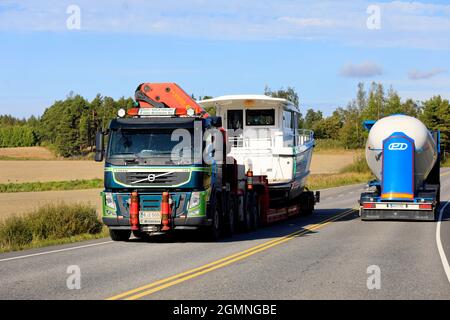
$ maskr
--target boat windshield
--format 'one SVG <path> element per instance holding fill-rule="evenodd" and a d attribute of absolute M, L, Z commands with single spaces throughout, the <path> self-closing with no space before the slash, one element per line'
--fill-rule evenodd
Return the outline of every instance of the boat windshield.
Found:
<path fill-rule="evenodd" d="M 273 109 L 260 109 L 258 110 L 254 109 L 253 109 L 246 110 L 246 125 L 249 126 L 273 126 L 275 123 L 275 110 Z"/>

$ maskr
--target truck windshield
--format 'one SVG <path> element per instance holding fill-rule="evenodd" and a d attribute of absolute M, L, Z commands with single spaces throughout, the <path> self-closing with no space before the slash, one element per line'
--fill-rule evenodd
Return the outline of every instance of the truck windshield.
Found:
<path fill-rule="evenodd" d="M 109 160 L 124 161 L 130 161 L 137 162 L 141 164 L 189 164 L 193 163 L 193 145 L 191 141 L 182 141 L 181 138 L 172 142 L 172 134 L 175 129 L 157 130 L 128 130 L 123 129 L 111 131 L 108 154 Z M 173 150 L 180 149 L 179 144 L 182 142 L 185 147 L 186 143 L 192 147 L 188 148 L 188 153 L 181 153 L 173 154 Z"/>

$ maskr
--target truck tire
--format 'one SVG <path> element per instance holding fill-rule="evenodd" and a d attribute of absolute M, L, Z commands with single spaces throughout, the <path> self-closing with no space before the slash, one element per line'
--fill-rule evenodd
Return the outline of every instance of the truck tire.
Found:
<path fill-rule="evenodd" d="M 252 222 L 252 218 L 251 207 L 252 209 L 251 202 L 251 198 L 249 194 L 247 192 L 245 200 L 244 214 L 243 229 L 243 231 L 245 231 L 246 232 L 251 230 Z"/>
<path fill-rule="evenodd" d="M 132 232 L 134 236 L 135 237 L 139 239 L 146 240 L 148 240 L 150 237 L 150 235 L 146 233 L 139 230 L 133 230 Z"/>
<path fill-rule="evenodd" d="M 119 230 L 109 229 L 109 233 L 112 240 L 115 241 L 128 241 L 131 235 L 131 230 Z"/>
<path fill-rule="evenodd" d="M 253 200 L 254 205 L 253 206 L 254 209 L 252 213 L 252 230 L 255 230 L 259 228 L 260 222 L 260 205 L 259 198 L 255 193 Z"/>
<path fill-rule="evenodd" d="M 257 197 L 255 193 L 252 193 L 247 195 L 245 211 L 245 222 L 244 220 L 245 231 L 249 231 L 254 230 L 257 228 L 259 217 L 259 212 L 258 208 Z"/>
<path fill-rule="evenodd" d="M 300 215 L 303 216 L 308 216 L 313 214 L 314 210 L 314 201 L 315 201 L 314 197 L 314 193 L 310 191 L 304 191 L 300 196 L 299 200 L 301 204 L 301 210 Z"/>
<path fill-rule="evenodd" d="M 220 237 L 222 233 L 222 218 L 221 213 L 220 206 L 216 205 L 213 212 L 212 217 L 212 226 L 208 227 L 206 231 L 207 235 L 206 236 L 208 240 L 213 241 L 217 241 Z"/>
<path fill-rule="evenodd" d="M 236 218 L 237 220 L 236 213 L 236 205 L 234 200 L 232 197 L 229 202 L 229 206 L 228 211 L 226 215 L 226 222 L 224 228 L 224 234 L 227 236 L 232 236 L 235 232 Z"/>

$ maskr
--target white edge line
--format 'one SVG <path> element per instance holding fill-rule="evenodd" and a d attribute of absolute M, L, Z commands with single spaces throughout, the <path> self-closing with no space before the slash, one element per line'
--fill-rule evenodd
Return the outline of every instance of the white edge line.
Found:
<path fill-rule="evenodd" d="M 440 210 L 438 224 L 437 222 L 436 235 L 436 240 L 439 253 L 443 266 L 445 272 L 448 280 L 450 284 L 450 267 L 442 245 L 440 234 L 442 217 L 444 212 L 446 208 L 450 203 L 450 202 L 447 202 L 445 206 Z"/>
<path fill-rule="evenodd" d="M 22 259 L 32 257 L 49 254 L 61 252 L 74 250 L 84 248 L 96 246 L 111 243 L 113 243 L 113 241 L 106 241 L 104 242 L 96 243 L 92 244 L 74 247 L 67 248 L 63 249 L 48 251 L 33 254 L 18 256 L 9 258 L 1 259 L 0 258 L 0 262 Z"/>

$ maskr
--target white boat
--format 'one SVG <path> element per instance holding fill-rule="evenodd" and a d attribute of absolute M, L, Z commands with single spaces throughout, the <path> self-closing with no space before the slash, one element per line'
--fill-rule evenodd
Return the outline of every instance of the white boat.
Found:
<path fill-rule="evenodd" d="M 244 165 L 246 170 L 252 170 L 254 175 L 263 175 L 267 176 L 271 193 L 271 199 L 292 199 L 298 196 L 304 190 L 307 178 L 310 173 L 310 165 L 314 143 L 313 132 L 310 130 L 298 129 L 299 108 L 287 100 L 263 95 L 230 95 L 199 101 L 203 107 L 216 107 L 216 116 L 222 116 L 223 126 L 227 130 L 229 142 L 231 146 L 230 156 L 235 158 L 238 164 Z"/>

